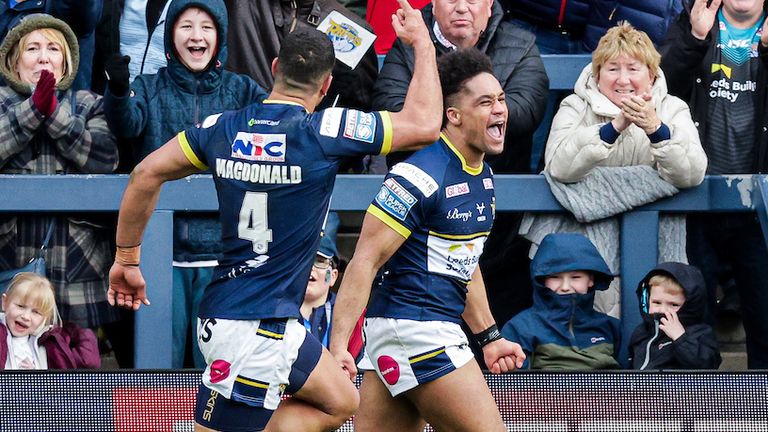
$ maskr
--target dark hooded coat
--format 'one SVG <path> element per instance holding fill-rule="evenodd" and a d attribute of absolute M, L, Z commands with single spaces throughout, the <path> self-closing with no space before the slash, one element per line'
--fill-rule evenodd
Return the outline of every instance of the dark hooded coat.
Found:
<path fill-rule="evenodd" d="M 696 267 L 686 264 L 674 262 L 667 262 L 660 264 L 646 275 L 640 283 L 637 290 L 643 322 L 633 333 L 629 343 L 631 367 L 635 369 L 651 370 L 656 369 L 717 369 L 721 362 L 718 342 L 712 327 L 703 321 L 706 310 L 706 288 L 702 274 Z M 686 300 L 677 313 L 679 319 L 686 332 L 676 340 L 672 341 L 659 327 L 659 317 L 648 314 L 647 299 L 650 293 L 648 282 L 653 276 L 660 274 L 670 276 L 680 284 L 685 294 Z"/>
<path fill-rule="evenodd" d="M 531 275 L 534 288 L 533 297 L 533 306 L 512 318 L 501 330 L 504 338 L 520 344 L 527 356 L 524 368 L 571 370 L 596 369 L 617 369 L 621 367 L 617 359 L 621 334 L 618 320 L 595 310 L 593 306 L 595 290 L 606 290 L 614 276 L 593 244 L 581 234 L 567 233 L 556 233 L 545 236 L 531 263 Z M 568 271 L 586 271 L 592 274 L 594 285 L 586 294 L 558 294 L 544 285 L 544 277 Z"/>

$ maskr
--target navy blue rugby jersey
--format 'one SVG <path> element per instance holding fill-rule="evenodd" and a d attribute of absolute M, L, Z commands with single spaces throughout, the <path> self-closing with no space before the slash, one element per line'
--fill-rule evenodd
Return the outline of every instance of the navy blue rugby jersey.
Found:
<path fill-rule="evenodd" d="M 492 171 L 486 163 L 476 169 L 470 167 L 444 134 L 440 140 L 393 167 L 367 211 L 407 239 L 385 265 L 381 283 L 374 287 L 366 316 L 428 321 L 433 320 L 459 322 L 465 307 L 468 284 L 477 265 L 495 216 L 495 198 Z"/>
<path fill-rule="evenodd" d="M 218 194 L 224 253 L 204 294 L 199 313 L 200 318 L 253 319 L 293 317 L 297 319 L 320 238 L 320 231 L 327 212 L 339 162 L 342 157 L 366 154 L 387 153 L 391 147 L 392 133 L 390 118 L 387 112 L 367 113 L 349 109 L 333 108 L 310 114 L 300 105 L 288 102 L 267 100 L 240 110 L 207 117 L 200 129 L 188 129 L 178 135 L 181 147 L 190 162 L 202 170 L 210 168 Z"/>

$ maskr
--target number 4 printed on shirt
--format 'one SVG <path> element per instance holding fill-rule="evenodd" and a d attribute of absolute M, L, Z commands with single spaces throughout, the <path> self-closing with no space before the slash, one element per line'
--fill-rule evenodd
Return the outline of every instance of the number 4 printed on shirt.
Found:
<path fill-rule="evenodd" d="M 268 250 L 268 243 L 272 241 L 272 230 L 268 228 L 267 197 L 267 193 L 261 192 L 246 192 L 239 214 L 238 235 L 240 239 L 251 241 L 253 244 L 253 252 L 260 254 L 265 254 Z"/>

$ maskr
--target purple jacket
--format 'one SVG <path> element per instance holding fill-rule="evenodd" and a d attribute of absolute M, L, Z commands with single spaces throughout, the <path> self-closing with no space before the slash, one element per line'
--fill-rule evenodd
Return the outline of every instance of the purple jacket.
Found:
<path fill-rule="evenodd" d="M 94 369 L 100 367 L 100 358 L 96 336 L 90 329 L 80 328 L 72 322 L 66 322 L 60 327 L 54 327 L 41 335 L 38 340 L 38 345 L 45 348 L 48 365 L 48 369 L 72 369 L 89 368 Z M 4 369 L 8 355 L 8 329 L 6 325 L 0 325 L 0 369 Z"/>

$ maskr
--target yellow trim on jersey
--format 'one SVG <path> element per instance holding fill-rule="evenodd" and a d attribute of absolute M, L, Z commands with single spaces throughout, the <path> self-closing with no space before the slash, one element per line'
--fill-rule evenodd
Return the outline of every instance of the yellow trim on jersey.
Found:
<path fill-rule="evenodd" d="M 368 207 L 367 212 L 373 215 L 406 239 L 411 235 L 411 231 L 397 221 L 391 216 L 376 206 L 372 204 Z"/>
<path fill-rule="evenodd" d="M 390 152 L 392 147 L 393 133 L 393 128 L 391 119 L 389 111 L 380 111 L 379 113 L 381 117 L 382 122 L 383 134 L 383 140 L 380 153 L 382 155 L 386 155 Z"/>
<path fill-rule="evenodd" d="M 481 162 L 480 166 L 476 168 L 469 166 L 463 156 L 456 148 L 445 134 L 441 132 L 441 138 L 445 141 L 448 146 L 455 154 L 460 160 L 462 165 L 462 169 L 469 174 L 475 176 L 481 174 L 483 170 L 483 163 Z"/>
<path fill-rule="evenodd" d="M 267 389 L 269 388 L 269 384 L 256 381 L 247 379 L 240 376 L 237 376 L 235 380 L 237 382 L 253 387 Z"/>
<path fill-rule="evenodd" d="M 257 329 L 257 334 L 276 339 L 283 339 L 284 335 L 266 330 L 261 329 Z"/>
<path fill-rule="evenodd" d="M 413 358 L 409 360 L 409 363 L 412 364 L 425 360 L 435 357 L 440 354 L 444 353 L 447 350 L 444 348 L 442 348 L 435 351 Z"/>
<path fill-rule="evenodd" d="M 181 131 L 177 136 L 182 150 L 185 155 L 190 162 L 197 168 L 201 170 L 207 170 L 208 168 L 197 156 L 191 147 L 186 137 L 185 131 Z"/>
<path fill-rule="evenodd" d="M 470 240 L 481 237 L 490 235 L 490 231 L 467 234 L 448 234 L 438 233 L 430 230 L 429 235 L 445 239 L 456 240 Z"/>

